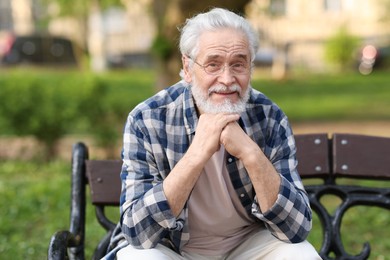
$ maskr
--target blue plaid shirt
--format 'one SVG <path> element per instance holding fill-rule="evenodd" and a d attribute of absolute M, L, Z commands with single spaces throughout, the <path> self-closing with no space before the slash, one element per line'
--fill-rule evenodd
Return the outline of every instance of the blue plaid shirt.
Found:
<path fill-rule="evenodd" d="M 122 185 L 122 192 L 120 200 L 121 219 L 117 229 L 114 233 L 111 245 L 111 256 L 115 255 L 116 251 L 129 244 L 137 248 L 154 248 L 156 244 L 168 242 L 178 251 L 186 244 L 190 237 L 187 220 L 188 210 L 186 206 L 178 217 L 173 216 L 164 193 L 162 182 L 186 152 L 194 137 L 198 118 L 190 90 L 182 81 L 164 90 L 140 104 L 129 114 L 124 131 L 124 140 L 122 155 L 123 163 L 121 175 Z M 243 206 L 255 220 L 263 223 L 273 235 L 283 241 L 295 243 L 305 240 L 311 228 L 311 211 L 307 195 L 304 189 L 297 171 L 296 150 L 294 138 L 286 116 L 278 107 L 263 94 L 252 89 L 246 112 L 242 113 L 239 123 L 244 130 L 261 148 L 281 176 L 281 183 L 277 200 L 270 210 L 266 212 L 261 212 L 251 181 L 241 161 L 228 154 L 226 164 L 232 183 Z"/>

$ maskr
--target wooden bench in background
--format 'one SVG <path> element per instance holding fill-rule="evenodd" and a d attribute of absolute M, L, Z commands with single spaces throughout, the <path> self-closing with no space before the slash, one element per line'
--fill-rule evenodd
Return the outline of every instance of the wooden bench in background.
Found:
<path fill-rule="evenodd" d="M 370 246 L 368 242 L 364 244 L 361 253 L 357 255 L 349 255 L 344 248 L 341 238 L 341 224 L 344 213 L 350 208 L 356 206 L 376 206 L 390 210 L 390 138 L 347 134 L 334 134 L 330 137 L 326 134 L 305 134 L 295 136 L 297 146 L 298 168 L 300 174 L 303 179 L 316 179 L 321 181 L 315 184 L 305 185 L 313 211 L 318 215 L 321 223 L 323 234 L 322 244 L 319 253 L 324 260 L 337 259 L 348 259 L 355 260 L 368 259 L 370 252 Z M 96 247 L 93 259 L 99 259 L 105 254 L 112 231 L 116 224 L 107 218 L 104 210 L 106 206 L 119 206 L 120 186 L 119 174 L 121 169 L 121 162 L 109 160 L 88 160 L 88 148 L 82 143 L 78 143 L 73 146 L 72 159 L 72 172 L 70 228 L 66 231 L 58 231 L 53 235 L 49 245 L 48 259 L 67 259 L 68 255 L 72 259 L 84 259 L 86 198 L 86 185 L 90 185 L 91 199 L 92 203 L 95 207 L 97 218 L 102 227 L 106 229 L 107 233 Z M 339 184 L 338 180 L 346 178 L 385 181 L 389 184 L 384 187 L 348 185 Z M 341 200 L 340 204 L 331 215 L 320 199 L 327 195 L 337 196 Z"/>

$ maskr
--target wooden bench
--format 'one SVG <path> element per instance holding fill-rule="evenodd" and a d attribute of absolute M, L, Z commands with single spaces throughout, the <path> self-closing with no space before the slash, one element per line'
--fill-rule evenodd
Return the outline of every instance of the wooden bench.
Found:
<path fill-rule="evenodd" d="M 296 135 L 297 155 L 299 163 L 298 168 L 300 174 L 303 179 L 316 179 L 321 180 L 316 184 L 305 185 L 313 211 L 318 215 L 322 226 L 323 236 L 322 245 L 319 252 L 323 260 L 334 259 L 368 259 L 370 252 L 370 246 L 368 242 L 364 244 L 361 253 L 357 255 L 351 255 L 346 252 L 343 245 L 340 232 L 343 215 L 350 208 L 356 206 L 375 206 L 390 209 L 390 184 L 384 187 L 350 185 L 338 184 L 338 180 L 346 178 L 355 179 L 365 179 L 390 182 L 390 138 L 347 134 L 334 134 L 330 137 L 326 134 L 306 134 L 304 135 Z M 90 186 L 92 204 L 95 206 L 97 219 L 107 233 L 96 247 L 93 259 L 99 259 L 105 254 L 111 233 L 116 223 L 110 221 L 106 216 L 104 210 L 106 206 L 118 206 L 121 186 L 119 175 L 121 168 L 121 161 L 99 160 L 88 160 L 88 148 L 82 143 L 78 143 L 73 146 L 72 161 L 71 214 L 69 230 L 55 233 L 50 242 L 48 253 L 48 259 L 67 259 L 68 255 L 72 259 L 84 259 L 86 199 L 86 184 Z M 327 195 L 340 197 L 341 202 L 332 215 L 322 203 L 321 198 Z"/>

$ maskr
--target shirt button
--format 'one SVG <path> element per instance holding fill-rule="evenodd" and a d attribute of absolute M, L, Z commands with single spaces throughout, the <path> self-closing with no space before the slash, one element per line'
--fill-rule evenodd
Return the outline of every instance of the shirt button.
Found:
<path fill-rule="evenodd" d="M 245 195 L 244 194 L 240 194 L 240 196 L 242 199 Z"/>
<path fill-rule="evenodd" d="M 228 158 L 228 162 L 230 163 L 234 160 L 232 158 Z"/>

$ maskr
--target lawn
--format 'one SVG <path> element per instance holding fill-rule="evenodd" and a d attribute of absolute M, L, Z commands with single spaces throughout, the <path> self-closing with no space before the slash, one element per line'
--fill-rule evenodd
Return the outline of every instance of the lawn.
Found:
<path fill-rule="evenodd" d="M 364 76 L 357 74 L 335 75 L 310 75 L 297 77 L 283 81 L 273 81 L 265 79 L 254 80 L 254 87 L 262 91 L 278 104 L 285 112 L 289 117 L 291 121 L 332 121 L 349 120 L 353 121 L 368 120 L 390 120 L 390 73 L 383 72 L 374 75 Z"/>
<path fill-rule="evenodd" d="M 0 254 L 2 259 L 46 259 L 48 246 L 51 236 L 55 231 L 68 228 L 69 219 L 70 185 L 70 163 L 63 161 L 52 162 L 45 164 L 34 162 L 7 161 L 9 162 L 1 162 L 0 167 L 1 176 L 0 183 L 0 205 L 2 205 L 2 217 L 0 217 Z M 87 259 L 90 259 L 92 252 L 92 245 L 95 245 L 104 232 L 99 228 L 94 216 L 94 211 L 89 207 L 87 214 L 88 229 L 87 238 Z"/>
<path fill-rule="evenodd" d="M 2 259 L 45 259 L 47 255 L 47 247 L 51 236 L 55 231 L 68 228 L 70 193 L 70 162 L 65 160 L 58 160 L 47 163 L 33 161 L 13 160 L 8 161 L 0 160 L 0 204 L 2 208 L 2 215 L 0 219 L 0 254 Z M 253 83 L 254 88 L 258 89 L 274 100 L 286 113 L 291 121 L 300 122 L 314 121 L 369 120 L 390 120 L 390 73 L 375 73 L 369 76 L 362 76 L 357 74 L 337 75 L 309 75 L 296 77 L 282 81 L 274 81 L 267 78 L 256 78 Z M 345 217 L 343 228 L 343 240 L 346 244 L 347 251 L 353 254 L 359 253 L 363 242 L 370 241 L 372 248 L 371 259 L 379 260 L 390 259 L 390 239 L 388 239 L 388 226 L 390 226 L 390 211 L 377 208 L 357 207 L 350 210 Z M 129 104 L 129 109 L 137 103 L 153 93 L 153 83 L 154 73 L 146 71 L 128 71 L 105 74 L 101 76 L 110 83 L 110 97 L 120 102 Z M 93 247 L 104 233 L 95 220 L 93 208 L 88 208 L 87 217 L 87 260 L 92 255 Z M 318 248 L 321 235 L 318 219 L 315 217 L 314 228 L 309 240 Z M 52 77 L 68 77 L 67 72 L 57 72 L 50 75 Z M 337 198 L 326 198 L 333 209 L 337 204 Z M 117 209 L 113 209 L 111 213 L 117 217 Z M 382 182 L 383 187 L 390 187 L 389 183 Z"/>

